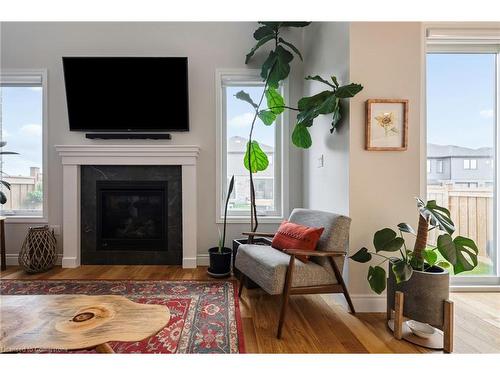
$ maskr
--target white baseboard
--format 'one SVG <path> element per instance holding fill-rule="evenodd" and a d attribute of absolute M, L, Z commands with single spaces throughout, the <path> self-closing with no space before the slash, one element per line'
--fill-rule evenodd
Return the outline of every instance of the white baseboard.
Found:
<path fill-rule="evenodd" d="M 198 254 L 197 257 L 197 265 L 200 266 L 209 266 L 209 255 L 207 254 Z"/>
<path fill-rule="evenodd" d="M 19 255 L 16 253 L 7 253 L 6 256 L 6 264 L 9 265 L 19 265 L 18 258 Z M 62 254 L 58 254 L 57 257 L 56 263 L 57 265 L 61 265 L 62 263 Z"/>
<path fill-rule="evenodd" d="M 75 257 L 63 257 L 62 262 L 62 268 L 76 268 L 80 266 L 80 264 L 79 260 Z"/>
<path fill-rule="evenodd" d="M 357 313 L 358 312 L 386 312 L 386 296 L 384 295 L 360 294 L 351 294 L 351 298 Z"/>
<path fill-rule="evenodd" d="M 183 258 L 182 265 L 183 268 L 196 268 L 197 266 L 197 258 Z"/>

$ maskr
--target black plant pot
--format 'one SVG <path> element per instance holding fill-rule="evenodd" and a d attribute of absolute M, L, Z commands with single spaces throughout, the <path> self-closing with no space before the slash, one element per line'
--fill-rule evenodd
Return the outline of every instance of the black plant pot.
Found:
<path fill-rule="evenodd" d="M 224 247 L 219 254 L 219 247 L 214 247 L 209 249 L 209 253 L 210 265 L 207 271 L 209 275 L 215 278 L 221 278 L 230 276 L 231 270 L 231 261 L 232 251 L 230 248 Z"/>

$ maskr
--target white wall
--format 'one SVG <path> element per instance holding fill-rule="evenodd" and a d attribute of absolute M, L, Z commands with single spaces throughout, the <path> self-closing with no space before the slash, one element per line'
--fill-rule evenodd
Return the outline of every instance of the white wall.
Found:
<path fill-rule="evenodd" d="M 60 160 L 54 149 L 55 144 L 81 144 L 92 143 L 107 144 L 142 143 L 146 141 L 93 141 L 85 139 L 83 133 L 69 132 L 62 72 L 61 56 L 187 56 L 189 61 L 190 123 L 191 130 L 187 133 L 173 133 L 173 141 L 154 141 L 172 144 L 192 144 L 201 146 L 198 174 L 198 247 L 198 254 L 205 254 L 208 248 L 216 245 L 217 241 L 215 206 L 215 72 L 216 68 L 246 68 L 243 57 L 254 44 L 252 35 L 257 23 L 168 23 L 64 23 L 48 22 L 44 23 L 1 23 L 1 68 L 48 68 L 48 166 L 48 171 L 44 171 L 44 180 L 49 179 L 49 223 L 62 225 L 62 169 Z M 302 189 L 301 172 L 301 153 L 292 147 L 290 151 L 290 175 L 288 183 L 290 187 L 290 208 L 301 206 Z M 29 224 L 7 224 L 7 253 L 11 255 L 8 262 L 14 262 Z M 294 62 L 290 82 L 291 103 L 296 103 L 302 92 L 302 67 L 300 62 Z M 229 238 L 238 237 L 242 230 L 248 230 L 248 224 L 229 224 Z M 301 48 L 301 31 L 296 30 L 291 32 L 290 40 Z M 275 228 L 274 224 L 261 224 L 260 230 L 269 231 Z"/>
<path fill-rule="evenodd" d="M 304 152 L 303 163 L 304 188 L 304 205 L 310 208 L 334 212 L 349 215 L 349 103 L 343 103 L 343 119 L 334 134 L 330 134 L 331 116 L 318 116 L 310 130 L 313 143 L 312 147 Z M 304 36 L 304 76 L 313 75 L 319 75 L 328 80 L 334 74 L 342 85 L 349 80 L 349 22 L 317 22 L 305 29 Z M 329 88 L 325 84 L 314 81 L 304 81 L 304 96 L 311 96 Z M 319 159 L 323 155 L 323 167 L 319 167 Z"/>

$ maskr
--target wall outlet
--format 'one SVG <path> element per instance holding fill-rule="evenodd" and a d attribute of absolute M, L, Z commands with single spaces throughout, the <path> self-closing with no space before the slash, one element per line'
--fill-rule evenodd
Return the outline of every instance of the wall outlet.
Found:
<path fill-rule="evenodd" d="M 54 232 L 55 236 L 60 236 L 61 234 L 61 226 L 59 225 L 50 225 L 50 230 L 51 228 Z"/>
<path fill-rule="evenodd" d="M 318 168 L 320 168 L 324 167 L 324 156 L 322 153 L 321 155 L 318 159 Z"/>

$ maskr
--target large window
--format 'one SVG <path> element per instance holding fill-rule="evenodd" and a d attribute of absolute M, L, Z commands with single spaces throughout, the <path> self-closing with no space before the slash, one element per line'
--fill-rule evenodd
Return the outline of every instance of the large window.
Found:
<path fill-rule="evenodd" d="M 0 155 L 0 162 L 2 179 L 10 186 L 10 191 L 4 183 L 1 190 L 7 198 L 7 202 L 0 206 L 0 211 L 2 216 L 18 218 L 44 218 L 44 212 L 44 140 L 44 129 L 45 73 L 41 71 L 2 71 L 0 82 L 0 140 L 6 144 L 1 151 L 13 151 L 19 154 Z"/>
<path fill-rule="evenodd" d="M 258 73 L 254 74 L 245 71 L 240 74 L 236 72 L 218 72 L 217 76 L 219 109 L 218 119 L 219 130 L 218 134 L 219 162 L 218 207 L 218 219 L 222 213 L 224 195 L 231 177 L 235 176 L 235 187 L 229 201 L 228 216 L 236 219 L 247 220 L 250 214 L 250 191 L 249 174 L 243 163 L 247 143 L 254 112 L 248 104 L 236 98 L 235 94 L 239 91 L 244 90 L 257 102 L 263 91 L 263 83 Z M 254 183 L 258 215 L 265 218 L 281 218 L 283 209 L 281 176 L 282 172 L 282 126 L 283 120 L 280 115 L 272 126 L 266 126 L 258 119 L 254 128 L 253 139 L 257 141 L 268 156 L 269 166 L 265 171 L 254 173 Z"/>
<path fill-rule="evenodd" d="M 498 283 L 498 176 L 494 167 L 498 156 L 498 100 L 499 49 L 495 47 L 452 47 L 434 46 L 427 57 L 427 162 L 440 158 L 441 164 L 435 169 L 427 169 L 427 199 L 437 199 L 437 203 L 449 209 L 456 228 L 455 234 L 472 238 L 479 247 L 478 265 L 474 270 L 455 276 L 454 282 L 459 284 L 486 283 Z"/>

